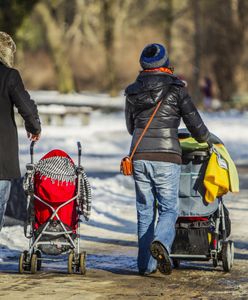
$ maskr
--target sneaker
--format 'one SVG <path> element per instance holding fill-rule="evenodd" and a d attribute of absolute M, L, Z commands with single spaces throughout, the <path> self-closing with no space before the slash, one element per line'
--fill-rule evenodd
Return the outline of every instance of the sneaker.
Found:
<path fill-rule="evenodd" d="M 160 243 L 160 242 L 156 241 L 152 243 L 150 247 L 151 254 L 157 261 L 157 267 L 159 271 L 163 274 L 167 275 L 171 274 L 172 270 L 172 266 L 170 258 L 168 253 L 164 246 Z"/>

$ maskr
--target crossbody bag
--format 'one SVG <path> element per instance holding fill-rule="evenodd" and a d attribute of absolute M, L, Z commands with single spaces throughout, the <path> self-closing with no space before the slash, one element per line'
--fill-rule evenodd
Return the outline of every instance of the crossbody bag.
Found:
<path fill-rule="evenodd" d="M 128 176 L 134 175 L 133 174 L 133 162 L 132 164 L 133 157 L 141 141 L 150 125 L 160 106 L 162 101 L 159 101 L 154 110 L 150 118 L 143 131 L 135 145 L 130 156 L 125 156 L 121 161 L 120 167 L 120 171 L 123 175 Z"/>

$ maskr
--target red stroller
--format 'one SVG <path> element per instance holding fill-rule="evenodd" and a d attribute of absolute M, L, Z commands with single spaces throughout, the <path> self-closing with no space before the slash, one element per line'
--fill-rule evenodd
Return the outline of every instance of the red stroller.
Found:
<path fill-rule="evenodd" d="M 27 198 L 27 220 L 24 227 L 25 236 L 30 239 L 30 243 L 29 250 L 22 253 L 19 260 L 19 272 L 31 271 L 32 274 L 41 269 L 41 264 L 43 260 L 57 260 L 53 258 L 42 258 L 41 253 L 54 256 L 69 252 L 68 259 L 68 273 L 79 272 L 84 275 L 86 272 L 86 251 L 80 252 L 80 215 L 83 215 L 86 221 L 89 220 L 91 205 L 91 189 L 87 177 L 81 164 L 81 145 L 78 141 L 78 166 L 76 166 L 68 154 L 61 150 L 52 150 L 44 156 L 35 165 L 33 162 L 33 152 L 34 142 L 32 142 L 30 147 L 31 163 L 26 166 L 27 171 L 25 176 L 23 185 Z"/>

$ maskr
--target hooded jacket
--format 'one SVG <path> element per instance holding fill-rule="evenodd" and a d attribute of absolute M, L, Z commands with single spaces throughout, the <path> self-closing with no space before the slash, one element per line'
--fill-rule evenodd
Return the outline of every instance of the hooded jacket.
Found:
<path fill-rule="evenodd" d="M 133 136 L 130 152 L 131 152 L 138 139 L 145 127 L 157 103 L 162 100 L 161 106 L 156 114 L 145 135 L 137 148 L 136 153 L 171 153 L 181 156 L 181 149 L 178 138 L 178 129 L 181 118 L 192 135 L 198 142 L 207 142 L 210 134 L 186 90 L 184 83 L 175 76 L 161 71 L 156 71 L 152 72 L 141 72 L 134 83 L 128 86 L 125 91 L 126 99 L 125 113 L 126 121 L 126 125 L 129 133 Z"/>
<path fill-rule="evenodd" d="M 41 128 L 37 108 L 33 100 L 31 100 L 29 94 L 25 89 L 19 73 L 16 69 L 10 68 L 1 63 L 0 64 L 0 180 L 8 180 L 20 177 L 19 161 L 18 156 L 18 143 L 17 130 L 14 115 L 14 106 L 17 108 L 24 120 L 26 130 L 33 134 L 40 134 Z"/>

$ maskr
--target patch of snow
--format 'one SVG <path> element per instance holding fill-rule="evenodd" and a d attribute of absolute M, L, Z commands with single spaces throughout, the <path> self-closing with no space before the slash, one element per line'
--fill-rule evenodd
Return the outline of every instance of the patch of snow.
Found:
<path fill-rule="evenodd" d="M 125 129 L 124 112 L 110 114 L 106 114 L 94 111 L 91 117 L 90 124 L 83 127 L 73 123 L 73 119 L 69 119 L 66 127 L 49 126 L 43 127 L 42 138 L 35 146 L 35 161 L 39 160 L 45 153 L 55 148 L 65 150 L 77 163 L 77 149 L 76 142 L 81 141 L 83 152 L 82 163 L 88 173 L 93 175 L 89 178 L 93 191 L 93 206 L 92 217 L 89 223 L 82 225 L 81 231 L 83 238 L 97 242 L 101 240 L 136 242 L 136 215 L 134 186 L 132 178 L 126 177 L 119 174 L 119 164 L 122 157 L 128 154 L 131 138 Z M 236 163 L 248 163 L 248 130 L 248 114 L 239 114 L 236 110 L 226 113 L 222 112 L 211 114 L 205 113 L 201 114 L 208 128 L 224 142 L 232 157 Z M 14 226 L 12 227 L 4 227 L 0 234 L 0 257 L 3 261 L 12 257 L 18 257 L 19 253 L 28 247 L 28 241 L 24 236 L 22 226 Z M 230 195 L 226 202 L 234 225 L 233 238 L 247 245 L 248 240 L 246 230 L 248 225 L 247 202 L 247 197 L 236 198 Z M 128 265 L 132 268 L 135 264 L 135 250 L 127 255 L 115 253 L 111 257 L 106 253 L 106 257 L 101 254 L 93 254 L 89 256 L 89 266 L 95 268 L 120 268 L 126 259 L 125 269 Z M 29 150 L 29 142 L 26 137 L 25 129 L 19 129 L 20 160 L 22 175 L 25 171 L 25 164 L 30 161 Z M 96 101 L 100 101 L 96 94 Z M 44 93 L 44 98 L 48 97 Z"/>

